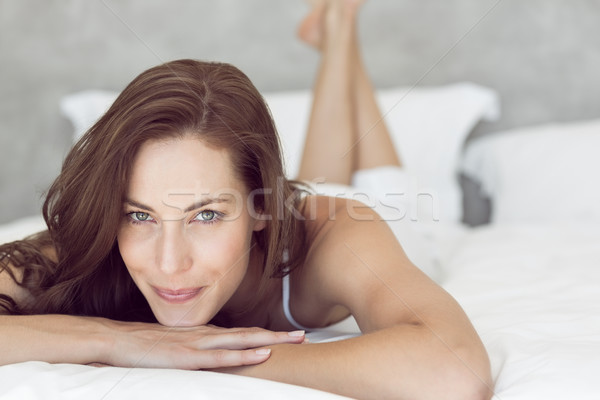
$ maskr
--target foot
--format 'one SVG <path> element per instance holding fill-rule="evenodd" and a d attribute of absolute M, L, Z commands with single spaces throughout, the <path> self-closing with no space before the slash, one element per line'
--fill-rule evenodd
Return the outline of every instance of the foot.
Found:
<path fill-rule="evenodd" d="M 298 35 L 304 42 L 317 49 L 322 51 L 326 35 L 338 31 L 338 26 L 341 20 L 345 18 L 351 20 L 353 24 L 359 7 L 365 0 L 309 0 L 312 9 L 298 27 Z"/>
<path fill-rule="evenodd" d="M 309 2 L 312 8 L 309 13 L 300 24 L 297 32 L 300 39 L 309 45 L 319 50 L 322 48 L 322 44 L 324 32 L 324 17 L 327 4 L 327 0 L 311 0 Z"/>

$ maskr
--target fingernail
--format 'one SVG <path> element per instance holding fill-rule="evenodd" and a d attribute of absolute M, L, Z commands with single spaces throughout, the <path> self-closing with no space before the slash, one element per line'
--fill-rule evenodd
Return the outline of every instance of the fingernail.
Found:
<path fill-rule="evenodd" d="M 258 349 L 257 351 L 256 349 L 256 354 L 259 355 L 269 355 L 271 353 L 271 349 Z"/>
<path fill-rule="evenodd" d="M 288 332 L 288 335 L 294 337 L 300 337 L 305 335 L 305 331 L 303 330 L 298 330 L 296 331 Z"/>
<path fill-rule="evenodd" d="M 307 338 L 305 338 L 303 342 L 304 344 L 309 343 L 310 343 L 310 340 Z"/>

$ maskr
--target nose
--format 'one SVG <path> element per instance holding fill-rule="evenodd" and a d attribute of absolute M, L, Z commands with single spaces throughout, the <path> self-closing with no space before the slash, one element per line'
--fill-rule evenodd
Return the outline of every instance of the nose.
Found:
<path fill-rule="evenodd" d="M 192 267 L 193 261 L 191 254 L 191 249 L 182 228 L 174 223 L 171 224 L 165 223 L 161 232 L 157 252 L 157 264 L 161 271 L 167 274 L 175 274 L 189 270 Z"/>

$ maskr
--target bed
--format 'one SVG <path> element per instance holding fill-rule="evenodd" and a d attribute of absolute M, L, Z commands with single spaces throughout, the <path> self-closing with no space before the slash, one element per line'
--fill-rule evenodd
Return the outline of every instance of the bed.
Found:
<path fill-rule="evenodd" d="M 600 230 L 598 226 L 586 224 L 500 224 L 466 231 L 445 258 L 443 286 L 459 301 L 473 322 L 489 353 L 495 385 L 495 400 L 540 399 L 598 399 L 597 377 L 600 370 L 600 292 L 599 288 Z M 0 367 L 0 399 L 127 399 L 136 398 L 157 399 L 194 394 L 194 398 L 303 399 L 335 399 L 340 397 L 327 393 L 258 379 L 230 376 L 218 373 L 149 369 L 101 368 L 67 364 L 53 365 L 38 361 Z M 352 326 L 335 328 L 352 332 Z"/>
<path fill-rule="evenodd" d="M 466 311 L 487 348 L 491 361 L 495 400 L 540 399 L 597 399 L 600 393 L 594 381 L 600 370 L 600 193 L 596 182 L 600 164 L 594 152 L 600 147 L 600 120 L 543 124 L 495 133 L 464 144 L 468 135 L 481 120 L 499 118 L 499 95 L 492 89 L 465 81 L 436 87 L 399 87 L 377 92 L 396 146 L 406 163 L 405 209 L 391 207 L 379 200 L 386 187 L 357 188 L 325 183 L 313 185 L 318 193 L 357 198 L 378 211 L 385 218 L 415 264 L 452 294 Z M 35 399 L 96 398 L 101 399 L 160 398 L 192 395 L 196 398 L 337 399 L 337 395 L 291 385 L 212 372 L 119 368 L 33 362 L 0 366 L 0 399 Z M 281 134 L 289 175 L 293 176 L 297 167 L 309 105 L 308 90 L 265 94 Z M 100 91 L 83 91 L 62 98 L 61 110 L 75 128 L 75 138 L 113 101 L 116 93 Z M 489 224 L 471 227 L 461 223 L 461 190 L 456 177 L 459 172 L 473 180 L 493 205 Z M 0 226 L 0 242 L 16 239 L 43 228 L 41 217 L 35 215 Z M 351 318 L 339 324 L 307 335 L 313 341 L 342 340 L 359 332 Z M 423 205 L 416 193 L 429 193 Z"/>
<path fill-rule="evenodd" d="M 598 4 L 587 0 L 530 0 L 525 2 L 454 0 L 419 2 L 404 0 L 366 1 L 360 27 L 367 66 L 380 90 L 378 96 L 397 150 L 406 164 L 406 175 L 400 185 L 402 204 L 381 201 L 389 190 L 384 184 L 363 186 L 357 176 L 354 188 L 322 182 L 314 183 L 314 190 L 327 195 L 353 197 L 374 208 L 386 219 L 411 260 L 457 299 L 470 318 L 489 352 L 494 382 L 494 400 L 600 399 L 600 391 L 594 381 L 600 373 L 600 193 L 598 183 L 600 136 L 599 88 Z M 119 90 L 139 72 L 162 61 L 185 57 L 230 61 L 246 72 L 265 96 L 281 134 L 288 176 L 297 171 L 310 100 L 310 88 L 318 55 L 295 41 L 294 28 L 307 9 L 302 1 L 185 0 L 179 8 L 161 0 L 106 0 L 89 2 L 0 0 L 0 36 L 4 69 L 0 81 L 0 243 L 18 239 L 45 227 L 38 213 L 40 193 L 51 183 L 70 144 L 110 105 Z M 340 399 L 335 395 L 302 387 L 211 372 L 120 368 L 32 362 L 0 366 L 0 399 L 157 399 L 180 396 L 208 399 Z M 341 340 L 359 332 L 352 319 L 308 335 L 312 341 Z"/>

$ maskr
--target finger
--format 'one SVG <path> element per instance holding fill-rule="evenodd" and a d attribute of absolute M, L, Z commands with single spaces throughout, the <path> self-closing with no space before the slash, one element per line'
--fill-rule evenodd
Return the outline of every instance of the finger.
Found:
<path fill-rule="evenodd" d="M 275 344 L 290 343 L 303 343 L 305 339 L 305 331 L 281 332 L 274 332 L 266 330 L 255 330 L 241 329 L 239 330 L 231 330 L 227 332 L 223 332 L 216 334 L 202 336 L 198 341 L 199 347 L 206 349 L 223 349 L 238 350 L 249 349 L 267 346 Z"/>
<path fill-rule="evenodd" d="M 207 369 L 233 367 L 248 365 L 253 365 L 261 363 L 267 360 L 270 356 L 272 350 L 263 348 L 262 349 L 242 350 L 227 350 L 223 349 L 204 351 L 198 353 L 198 359 L 194 360 L 198 363 L 196 369 Z"/>

